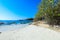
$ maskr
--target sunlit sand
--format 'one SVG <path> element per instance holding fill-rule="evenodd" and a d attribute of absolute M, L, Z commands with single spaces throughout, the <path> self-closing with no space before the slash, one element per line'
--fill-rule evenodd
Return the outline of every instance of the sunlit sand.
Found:
<path fill-rule="evenodd" d="M 60 32 L 58 32 L 45 28 L 42 27 L 38 27 L 34 25 L 26 25 L 28 26 L 21 28 L 16 29 L 18 30 L 13 30 L 5 31 L 0 34 L 0 40 L 60 40 Z M 14 26 L 11 27 L 16 27 L 16 25 Z M 19 25 L 21 24 L 17 25 L 18 26 L 21 26 Z"/>

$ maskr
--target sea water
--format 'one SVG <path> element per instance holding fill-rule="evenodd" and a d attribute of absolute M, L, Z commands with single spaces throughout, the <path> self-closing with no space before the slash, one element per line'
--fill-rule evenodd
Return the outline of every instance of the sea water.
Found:
<path fill-rule="evenodd" d="M 28 27 L 28 25 L 32 23 L 32 20 L 1 20 L 0 22 L 3 22 L 5 24 L 0 25 L 0 32 L 7 31 L 14 30 L 26 27 Z"/>

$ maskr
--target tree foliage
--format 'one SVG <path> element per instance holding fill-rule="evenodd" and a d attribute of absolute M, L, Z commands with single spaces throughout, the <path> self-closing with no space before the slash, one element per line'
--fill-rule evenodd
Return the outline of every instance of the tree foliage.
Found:
<path fill-rule="evenodd" d="M 57 17 L 60 17 L 60 0 L 42 0 L 41 3 L 41 5 L 40 5 L 38 13 L 35 15 L 35 21 L 37 21 L 41 18 L 44 17 L 47 23 L 51 25 L 53 25 L 57 24 L 58 20 L 57 21 Z"/>

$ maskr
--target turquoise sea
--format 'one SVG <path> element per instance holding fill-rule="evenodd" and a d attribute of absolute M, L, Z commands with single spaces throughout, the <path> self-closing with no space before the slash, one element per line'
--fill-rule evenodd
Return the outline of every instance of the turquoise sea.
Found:
<path fill-rule="evenodd" d="M 0 20 L 0 32 L 8 31 L 13 30 L 20 29 L 21 28 L 28 27 L 28 25 L 29 25 L 34 21 L 32 20 Z M 2 24 L 1 25 L 1 23 L 2 23 Z"/>

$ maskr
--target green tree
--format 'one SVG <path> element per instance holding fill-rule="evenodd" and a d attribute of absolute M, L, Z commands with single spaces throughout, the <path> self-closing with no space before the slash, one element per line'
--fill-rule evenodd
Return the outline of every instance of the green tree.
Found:
<path fill-rule="evenodd" d="M 41 5 L 40 5 L 38 13 L 35 15 L 35 20 L 38 20 L 42 17 L 44 17 L 47 23 L 53 26 L 55 23 L 56 25 L 56 21 L 58 21 L 55 16 L 60 16 L 60 0 L 42 0 L 41 3 Z"/>

